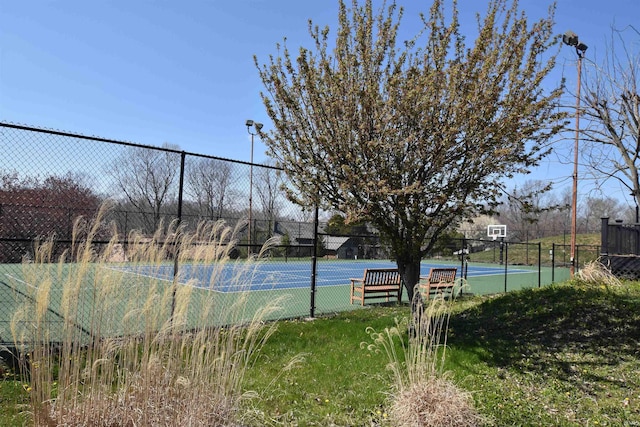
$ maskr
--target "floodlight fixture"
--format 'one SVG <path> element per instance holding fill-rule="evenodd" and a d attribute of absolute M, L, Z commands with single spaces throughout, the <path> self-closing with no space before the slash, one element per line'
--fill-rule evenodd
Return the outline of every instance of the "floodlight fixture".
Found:
<path fill-rule="evenodd" d="M 248 132 L 253 135 L 257 135 L 263 127 L 263 123 L 256 122 L 250 119 L 248 119 L 245 124 L 247 127 Z M 251 132 L 251 127 L 255 127 L 254 128 L 256 132 L 255 133 Z"/>
<path fill-rule="evenodd" d="M 589 48 L 586 44 L 580 41 L 578 35 L 572 31 L 569 30 L 562 35 L 563 43 L 576 49 L 576 52 L 580 58 L 584 55 L 584 52 Z"/>
<path fill-rule="evenodd" d="M 574 46 L 574 47 L 578 45 L 579 41 L 577 34 L 569 30 L 564 33 L 563 38 L 563 43 L 570 46 Z"/>

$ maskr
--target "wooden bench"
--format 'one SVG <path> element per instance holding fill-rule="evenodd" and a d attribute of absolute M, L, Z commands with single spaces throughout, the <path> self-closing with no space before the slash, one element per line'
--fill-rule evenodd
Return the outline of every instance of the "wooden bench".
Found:
<path fill-rule="evenodd" d="M 397 301 L 401 301 L 402 287 L 402 281 L 399 272 L 397 268 L 390 268 L 386 269 L 365 269 L 363 278 L 351 278 L 351 295 L 350 300 L 352 305 L 355 300 L 359 300 L 364 307 L 365 299 L 386 298 L 386 302 L 393 298 Z"/>
<path fill-rule="evenodd" d="M 426 299 L 428 299 L 432 296 L 448 294 L 448 296 L 453 297 L 455 282 L 457 272 L 457 268 L 431 268 L 428 276 L 421 276 L 419 284 L 419 289 Z"/>

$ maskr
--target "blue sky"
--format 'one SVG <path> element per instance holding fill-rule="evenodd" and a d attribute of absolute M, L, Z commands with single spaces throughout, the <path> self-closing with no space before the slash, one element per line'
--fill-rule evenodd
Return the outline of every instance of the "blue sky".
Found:
<path fill-rule="evenodd" d="M 247 161 L 250 157 L 250 142 L 244 122 L 248 119 L 264 122 L 267 130 L 269 126 L 259 95 L 261 84 L 252 59 L 255 54 L 263 64 L 276 50 L 276 45 L 286 37 L 288 46 L 294 51 L 301 45 L 310 46 L 307 30 L 307 20 L 335 28 L 337 0 L 109 0 L 0 0 L 0 120 L 152 145 L 175 144 L 188 151 Z M 573 29 L 588 46 L 587 56 L 604 51 L 611 26 L 623 27 L 637 22 L 640 11 L 639 0 L 558 0 L 556 32 Z M 551 156 L 530 178 L 554 180 L 558 189 L 571 185 L 572 166 L 564 164 L 563 158 L 572 158 L 559 146 L 558 155 Z M 568 87 L 575 88 L 575 52 L 565 47 L 560 53 L 555 78 L 566 77 Z M 459 0 L 464 25 L 471 30 L 473 13 L 485 10 L 485 0 Z M 399 0 L 399 4 L 406 6 L 405 24 L 412 27 L 417 10 L 428 10 L 431 1 Z M 547 10 L 546 0 L 520 0 L 520 7 L 532 18 L 540 17 Z M 263 145 L 257 140 L 254 154 L 256 162 L 265 160 Z M 586 182 L 581 187 L 581 194 L 590 191 Z"/>

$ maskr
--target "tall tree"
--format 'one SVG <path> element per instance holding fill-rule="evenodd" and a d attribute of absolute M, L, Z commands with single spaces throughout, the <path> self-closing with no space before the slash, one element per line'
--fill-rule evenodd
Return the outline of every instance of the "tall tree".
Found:
<path fill-rule="evenodd" d="M 281 200 L 283 193 L 281 187 L 283 183 L 283 176 L 280 169 L 273 168 L 269 165 L 256 168 L 256 178 L 254 185 L 263 217 L 266 221 L 267 237 L 271 237 L 275 221 L 280 215 L 282 209 Z"/>
<path fill-rule="evenodd" d="M 600 230 L 601 224 L 601 218 L 608 217 L 613 220 L 618 219 L 628 219 L 633 217 L 629 208 L 620 203 L 620 201 L 612 197 L 602 197 L 600 198 L 588 196 L 586 200 L 584 208 L 584 232 L 588 233 Z"/>
<path fill-rule="evenodd" d="M 562 205 L 551 191 L 551 185 L 547 182 L 539 180 L 526 180 L 518 189 L 517 185 L 506 194 L 501 205 L 497 210 L 500 223 L 507 225 L 509 232 L 509 240 L 522 241 L 544 237 L 554 225 L 554 216 L 563 209 L 568 209 L 569 205 Z"/>
<path fill-rule="evenodd" d="M 554 107 L 562 89 L 546 92 L 541 84 L 556 60 L 553 54 L 545 55 L 556 41 L 552 33 L 553 8 L 547 17 L 530 25 L 524 13 L 518 11 L 518 1 L 490 0 L 485 17 L 478 17 L 478 38 L 468 47 L 459 25 L 457 1 L 434 0 L 428 15 L 422 16 L 423 30 L 412 40 L 396 43 L 403 13 L 394 0 L 374 13 L 371 0 L 361 5 L 353 0 L 350 9 L 340 0 L 337 33 L 330 37 L 329 29 L 308 24 L 314 48 L 301 48 L 295 60 L 285 44 L 265 65 L 254 59 L 266 91 L 261 95 L 274 129 L 262 136 L 271 154 L 284 167 L 296 191 L 296 201 L 306 206 L 317 202 L 346 214 L 348 221 L 366 220 L 379 230 L 391 248 L 410 298 L 419 279 L 421 258 L 433 248 L 440 234 L 463 218 L 473 216 L 497 204 L 502 180 L 532 168 L 547 152 L 546 141 L 560 130 L 562 114 Z"/>
<path fill-rule="evenodd" d="M 180 157 L 175 151 L 179 149 L 176 145 L 164 144 L 161 150 L 143 147 L 130 147 L 121 154 L 113 163 L 109 169 L 109 173 L 114 177 L 116 185 L 126 198 L 142 215 L 146 232 L 154 232 L 160 224 L 164 206 L 174 198 L 176 193 L 175 183 L 180 167 Z"/>
<path fill-rule="evenodd" d="M 349 234 L 350 230 L 350 226 L 345 223 L 345 217 L 337 212 L 336 214 L 332 215 L 324 228 L 324 232 L 328 234 L 339 235 L 345 235 Z"/>
<path fill-rule="evenodd" d="M 74 223 L 81 217 L 91 217 L 97 213 L 102 201 L 84 175 L 70 172 L 63 175 L 50 175 L 43 179 L 37 176 L 21 176 L 15 171 L 9 172 L 0 170 L 0 238 L 17 239 L 6 253 L 0 253 L 0 262 L 19 262 L 22 256 L 32 251 L 30 240 L 40 237 L 55 235 L 58 239 L 65 240 L 71 239 Z"/>
<path fill-rule="evenodd" d="M 640 53 L 637 46 L 640 41 L 640 31 L 630 26 L 624 31 L 613 31 L 609 47 L 606 51 L 607 56 L 600 62 L 586 61 L 585 75 L 582 80 L 581 113 L 588 121 L 588 125 L 580 130 L 587 144 L 583 152 L 591 169 L 601 179 L 606 180 L 612 178 L 624 185 L 635 199 L 636 204 L 640 204 Z M 635 36 L 635 42 L 629 41 L 626 36 Z"/>
<path fill-rule="evenodd" d="M 188 164 L 186 172 L 186 186 L 185 191 L 196 203 L 199 210 L 199 214 L 208 219 L 215 220 L 222 218 L 224 210 L 230 208 L 237 193 L 233 188 L 234 181 L 231 163 L 226 161 L 208 158 L 198 158 Z"/>

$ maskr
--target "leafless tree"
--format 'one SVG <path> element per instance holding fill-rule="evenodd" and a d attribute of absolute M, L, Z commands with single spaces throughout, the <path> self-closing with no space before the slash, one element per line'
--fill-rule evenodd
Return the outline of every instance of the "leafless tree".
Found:
<path fill-rule="evenodd" d="M 174 199 L 177 191 L 175 183 L 180 167 L 180 156 L 176 152 L 180 148 L 174 145 L 164 144 L 161 150 L 142 147 L 128 147 L 113 163 L 108 170 L 113 177 L 117 187 L 125 197 L 141 214 L 146 232 L 153 232 L 160 224 L 163 212 L 163 207 Z"/>
<path fill-rule="evenodd" d="M 549 183 L 541 180 L 527 180 L 521 186 L 510 189 L 504 197 L 503 202 L 498 209 L 500 223 L 507 225 L 510 240 L 523 241 L 540 238 L 553 233 L 553 226 L 557 221 L 558 214 L 568 209 L 568 205 L 559 201 L 551 190 Z"/>
<path fill-rule="evenodd" d="M 640 32 L 630 26 L 623 30 L 613 30 L 609 47 L 606 51 L 606 57 L 599 61 L 585 61 L 585 75 L 582 80 L 581 115 L 587 120 L 587 125 L 581 129 L 582 138 L 586 142 L 583 152 L 590 169 L 601 182 L 611 179 L 615 179 L 628 189 L 630 194 L 640 203 L 640 177 L 638 171 L 640 163 Z"/>
<path fill-rule="evenodd" d="M 285 195 L 282 189 L 283 179 L 282 172 L 277 169 L 273 169 L 269 167 L 259 167 L 256 171 L 255 179 L 254 183 L 256 192 L 262 212 L 262 215 L 269 225 L 267 227 L 271 230 L 273 222 L 279 215 L 281 210 L 282 198 Z"/>
<path fill-rule="evenodd" d="M 238 195 L 238 191 L 234 189 L 234 176 L 231 163 L 226 161 L 208 158 L 198 158 L 187 165 L 186 176 L 185 193 L 195 201 L 198 207 L 200 214 L 207 219 L 214 220 L 222 218 L 225 210 L 231 208 L 233 203 L 234 198 Z"/>

